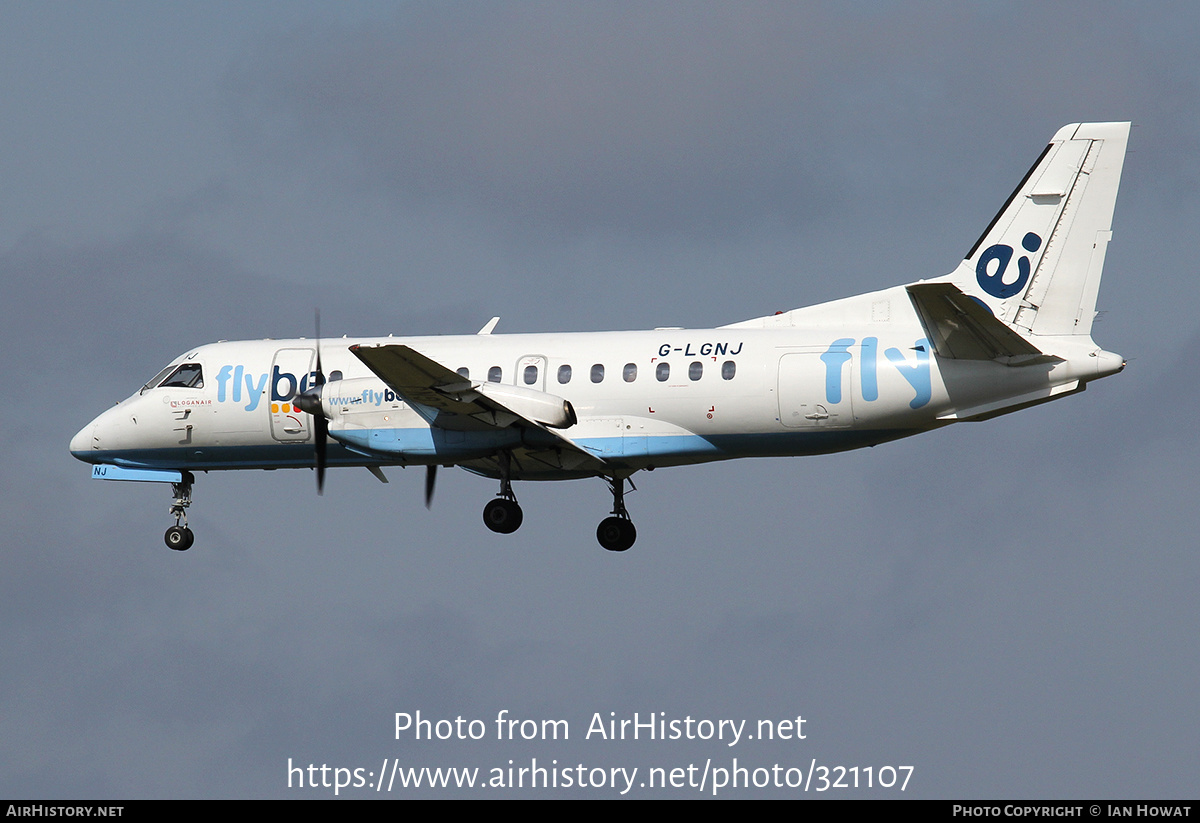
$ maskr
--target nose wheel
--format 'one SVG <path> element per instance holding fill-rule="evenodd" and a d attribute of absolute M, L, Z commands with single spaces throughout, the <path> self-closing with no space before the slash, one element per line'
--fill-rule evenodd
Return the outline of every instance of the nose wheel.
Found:
<path fill-rule="evenodd" d="M 635 543 L 637 534 L 636 529 L 629 516 L 624 503 L 624 478 L 613 478 L 608 480 L 614 499 L 614 507 L 610 517 L 604 519 L 597 528 L 597 540 L 604 549 L 616 552 L 626 551 Z"/>
<path fill-rule="evenodd" d="M 183 526 L 174 526 L 167 529 L 164 538 L 166 545 L 173 550 L 180 551 L 185 551 L 190 548 L 194 541 L 194 535 L 190 528 Z"/>
<path fill-rule="evenodd" d="M 185 551 L 193 545 L 194 539 L 194 534 L 187 525 L 186 508 L 191 505 L 191 492 L 193 480 L 191 473 L 184 471 L 180 483 L 172 483 L 172 491 L 175 498 L 168 512 L 175 517 L 176 525 L 165 530 L 164 541 L 169 548 L 176 551 Z"/>

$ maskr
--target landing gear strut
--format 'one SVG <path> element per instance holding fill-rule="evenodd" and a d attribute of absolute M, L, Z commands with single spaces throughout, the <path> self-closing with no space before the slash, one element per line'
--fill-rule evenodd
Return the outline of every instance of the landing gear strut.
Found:
<path fill-rule="evenodd" d="M 622 552 L 628 550 L 636 540 L 636 528 L 630 519 L 624 503 L 624 478 L 607 478 L 614 498 L 614 505 L 611 516 L 603 520 L 597 528 L 597 539 L 601 546 L 609 551 Z"/>
<path fill-rule="evenodd" d="M 486 505 L 483 512 L 483 518 L 487 527 L 494 532 L 508 534 L 515 532 L 523 522 L 523 512 L 512 491 L 510 479 L 510 468 L 511 456 L 509 452 L 501 452 L 498 457 L 501 476 L 501 487 L 498 496 Z"/>
<path fill-rule="evenodd" d="M 185 551 L 193 545 L 194 539 L 194 534 L 187 525 L 186 508 L 191 505 L 191 491 L 194 478 L 190 472 L 183 471 L 180 483 L 172 483 L 172 491 L 175 498 L 169 510 L 170 514 L 175 516 L 176 525 L 167 529 L 163 539 L 170 549 L 178 551 Z"/>

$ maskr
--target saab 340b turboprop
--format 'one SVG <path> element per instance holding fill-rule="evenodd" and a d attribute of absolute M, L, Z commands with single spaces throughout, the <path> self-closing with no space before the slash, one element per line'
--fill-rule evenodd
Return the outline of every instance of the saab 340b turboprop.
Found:
<path fill-rule="evenodd" d="M 982 420 L 1081 391 L 1089 381 L 1122 371 L 1124 360 L 1093 343 L 1091 329 L 1129 131 L 1128 122 L 1066 125 L 1052 140 L 953 274 L 712 329 L 560 334 L 494 335 L 495 318 L 476 335 L 409 338 L 219 342 L 186 351 L 130 397 L 88 423 L 70 442 L 71 454 L 90 464 L 97 479 L 171 482 L 174 495 L 166 545 L 182 551 L 194 542 L 186 518 L 195 471 L 314 467 L 319 491 L 326 466 L 364 466 L 384 481 L 383 467 L 425 465 L 427 504 L 438 466 L 458 466 L 500 482 L 498 496 L 484 507 L 484 522 L 494 532 L 512 533 L 523 521 L 511 481 L 603 477 L 612 488 L 613 510 L 596 531 L 603 548 L 628 550 L 637 535 L 624 504 L 625 483 L 636 471 L 742 457 L 813 455 L 874 445 L 965 420 Z"/>

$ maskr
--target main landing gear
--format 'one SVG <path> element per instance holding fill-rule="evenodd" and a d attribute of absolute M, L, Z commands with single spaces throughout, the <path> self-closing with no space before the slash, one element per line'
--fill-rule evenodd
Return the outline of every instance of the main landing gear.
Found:
<path fill-rule="evenodd" d="M 490 501 L 484 508 L 483 517 L 486 526 L 495 533 L 508 534 L 515 532 L 523 522 L 523 512 L 515 497 L 511 487 L 510 476 L 511 454 L 502 451 L 499 455 L 499 465 L 501 476 L 501 487 L 498 497 Z"/>
<path fill-rule="evenodd" d="M 511 484 L 511 455 L 507 452 L 501 452 L 498 457 L 501 484 L 498 496 L 487 503 L 483 511 L 484 524 L 493 532 L 510 535 L 522 525 L 523 512 L 514 495 Z M 624 488 L 627 477 L 606 478 L 614 498 L 612 513 L 600 523 L 596 532 L 598 542 L 606 550 L 620 552 L 628 550 L 636 542 L 637 532 L 624 504 Z"/>
<path fill-rule="evenodd" d="M 194 534 L 187 525 L 186 508 L 191 505 L 191 491 L 194 478 L 190 472 L 183 471 L 180 483 L 172 483 L 172 491 L 175 498 L 169 510 L 170 514 L 175 516 L 176 525 L 167 529 L 163 539 L 170 549 L 178 551 L 185 551 L 193 545 L 194 539 Z"/>
<path fill-rule="evenodd" d="M 624 478 L 607 478 L 614 498 L 614 507 L 610 516 L 602 521 L 597 528 L 597 540 L 604 549 L 616 552 L 622 552 L 628 550 L 636 540 L 637 533 L 624 504 Z"/>

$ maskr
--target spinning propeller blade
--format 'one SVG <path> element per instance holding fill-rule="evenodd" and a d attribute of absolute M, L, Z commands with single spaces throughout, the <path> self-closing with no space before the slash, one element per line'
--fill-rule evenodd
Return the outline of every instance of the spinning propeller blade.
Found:
<path fill-rule="evenodd" d="M 328 423 L 320 404 L 321 398 L 321 390 L 326 380 L 322 369 L 321 356 L 320 321 L 319 308 L 315 314 L 316 350 L 315 388 L 317 399 L 317 412 L 314 416 L 315 430 L 315 459 L 318 495 L 323 494 L 323 487 L 326 464 L 326 455 Z"/>
<path fill-rule="evenodd" d="M 326 381 L 321 362 L 320 325 L 319 308 L 315 313 L 316 343 L 316 363 L 314 384 L 308 389 L 295 397 L 294 404 L 313 417 L 314 441 L 314 455 L 318 494 L 323 494 L 323 488 L 326 460 L 328 425 L 322 406 L 322 389 Z"/>
<path fill-rule="evenodd" d="M 429 465 L 426 467 L 425 490 L 425 504 L 427 509 L 431 508 L 432 501 L 435 487 L 438 465 Z"/>

